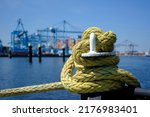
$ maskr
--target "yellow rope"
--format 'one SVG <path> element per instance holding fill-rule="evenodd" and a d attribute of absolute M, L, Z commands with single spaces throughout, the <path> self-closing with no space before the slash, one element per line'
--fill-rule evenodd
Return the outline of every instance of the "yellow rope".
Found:
<path fill-rule="evenodd" d="M 44 92 L 56 90 L 64 89 L 63 84 L 62 86 L 61 82 L 56 82 L 52 83 L 39 85 L 27 86 L 25 87 L 15 88 L 3 90 L 0 91 L 0 97 L 11 96 L 18 95 L 27 94 L 40 92 Z"/>
<path fill-rule="evenodd" d="M 116 42 L 116 36 L 113 32 L 109 31 L 110 32 L 105 32 L 100 29 L 96 27 L 93 27 L 88 29 L 83 33 L 81 42 L 74 46 L 72 55 L 65 64 L 61 74 L 61 81 L 66 89 L 70 90 L 71 92 L 80 93 L 91 93 L 108 91 L 120 88 L 124 86 L 125 84 L 130 85 L 136 87 L 140 86 L 139 82 L 132 74 L 127 71 L 118 68 L 117 65 L 119 61 L 119 57 L 117 56 L 111 56 L 97 57 L 85 58 L 81 57 L 82 52 L 83 53 L 87 53 L 89 50 L 89 37 L 91 33 L 95 33 L 96 37 L 96 50 L 99 52 L 112 52 L 114 47 L 114 43 Z M 75 75 L 73 75 L 73 70 L 75 66 L 77 69 L 77 71 Z"/>
<path fill-rule="evenodd" d="M 89 28 L 85 31 L 84 32 L 82 36 L 82 41 L 75 45 L 73 49 L 73 53 L 72 54 L 67 61 L 64 66 L 61 73 L 61 82 L 52 83 L 48 84 L 38 85 L 12 89 L 0 90 L 0 96 L 7 96 L 37 92 L 41 92 L 60 89 L 66 89 L 72 92 L 81 94 L 82 93 L 91 93 L 108 91 L 118 89 L 122 87 L 126 84 L 127 85 L 136 87 L 140 87 L 140 84 L 138 80 L 129 72 L 124 70 L 117 67 L 117 65 L 119 62 L 119 57 L 117 56 L 113 56 L 93 57 L 87 58 L 81 57 L 82 52 L 83 53 L 87 53 L 89 50 L 89 37 L 92 32 L 95 33 L 96 37 L 96 50 L 99 52 L 112 52 L 114 48 L 114 44 L 116 41 L 116 36 L 113 32 L 109 31 L 110 32 L 105 32 L 100 29 L 96 27 L 93 27 Z M 73 76 L 74 69 L 76 67 L 76 72 Z"/>

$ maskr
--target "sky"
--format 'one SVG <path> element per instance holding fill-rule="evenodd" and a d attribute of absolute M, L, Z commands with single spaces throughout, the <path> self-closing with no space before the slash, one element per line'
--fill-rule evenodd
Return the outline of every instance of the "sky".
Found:
<path fill-rule="evenodd" d="M 2 45 L 7 45 L 11 38 L 11 32 L 16 29 L 17 21 L 19 17 L 23 20 L 24 27 L 28 32 L 30 34 L 34 33 L 38 29 L 43 29 L 59 22 L 65 20 L 84 31 L 86 28 L 94 26 L 98 27 L 106 31 L 113 31 L 117 36 L 117 43 L 122 43 L 126 40 L 130 40 L 132 42 L 137 45 L 135 49 L 139 51 L 149 51 L 150 49 L 150 0 L 0 0 L 0 38 L 4 44 Z"/>

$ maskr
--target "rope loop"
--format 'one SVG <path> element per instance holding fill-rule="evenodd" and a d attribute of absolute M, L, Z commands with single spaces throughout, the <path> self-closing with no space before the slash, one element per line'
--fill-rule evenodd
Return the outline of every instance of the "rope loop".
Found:
<path fill-rule="evenodd" d="M 105 32 L 102 30 L 96 27 L 91 27 L 84 31 L 82 37 L 82 41 L 75 45 L 73 49 L 73 53 L 72 54 L 65 64 L 62 70 L 61 75 L 61 81 L 65 88 L 72 92 L 77 93 L 91 93 L 108 91 L 117 89 L 122 87 L 126 84 L 127 85 L 131 85 L 135 87 L 139 87 L 140 85 L 139 81 L 129 72 L 118 68 L 117 65 L 119 62 L 119 57 L 114 55 L 112 56 L 93 57 L 89 58 L 84 58 L 80 55 L 83 53 L 87 53 L 89 50 L 89 38 L 91 33 L 94 33 L 96 36 L 96 51 L 99 52 L 112 52 L 114 48 L 114 44 L 116 41 L 116 35 L 111 31 Z M 76 68 L 77 69 L 75 74 L 73 75 L 74 68 Z"/>

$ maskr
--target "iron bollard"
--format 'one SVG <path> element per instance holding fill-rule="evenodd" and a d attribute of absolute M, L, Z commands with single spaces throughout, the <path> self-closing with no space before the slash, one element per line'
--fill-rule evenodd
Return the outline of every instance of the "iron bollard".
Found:
<path fill-rule="evenodd" d="M 28 46 L 29 50 L 29 62 L 32 63 L 32 44 L 30 42 Z"/>
<path fill-rule="evenodd" d="M 65 62 L 65 48 L 63 48 L 62 51 L 63 51 L 62 55 L 63 59 L 63 62 Z"/>
<path fill-rule="evenodd" d="M 11 60 L 12 56 L 11 47 L 10 49 L 9 47 L 8 54 L 8 56 Z"/>
<path fill-rule="evenodd" d="M 81 100 L 149 100 L 150 98 L 150 91 L 149 89 L 137 88 L 124 86 L 123 88 L 116 90 L 109 91 L 107 92 L 93 93 L 85 94 L 81 94 Z"/>
<path fill-rule="evenodd" d="M 43 62 L 42 61 L 42 49 L 41 51 L 42 48 L 40 44 L 38 46 L 38 51 L 39 63 Z"/>

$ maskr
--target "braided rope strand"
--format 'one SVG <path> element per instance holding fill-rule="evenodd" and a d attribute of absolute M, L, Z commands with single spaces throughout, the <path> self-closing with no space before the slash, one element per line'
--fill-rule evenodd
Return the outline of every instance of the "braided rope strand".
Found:
<path fill-rule="evenodd" d="M 17 95 L 28 94 L 40 92 L 45 92 L 49 91 L 58 90 L 64 89 L 64 88 L 61 82 L 56 82 L 47 84 L 36 85 L 23 87 L 15 88 L 10 89 L 0 90 L 0 97 L 13 96 Z"/>
<path fill-rule="evenodd" d="M 129 72 L 118 68 L 117 65 L 119 62 L 119 57 L 115 56 L 103 57 L 96 58 L 98 57 L 85 58 L 81 57 L 82 52 L 83 53 L 87 53 L 89 50 L 89 38 L 91 33 L 94 33 L 96 36 L 96 50 L 99 52 L 112 52 L 114 47 L 114 43 L 116 42 L 116 36 L 112 31 L 106 32 L 105 32 L 100 29 L 96 27 L 93 27 L 88 29 L 83 33 L 81 42 L 74 46 L 72 55 L 69 59 L 64 66 L 62 70 L 61 77 L 62 83 L 66 89 L 67 89 L 72 92 L 77 93 L 91 93 L 108 91 L 117 89 L 123 87 L 125 84 L 134 86 L 135 87 L 139 87 L 140 85 L 139 81 Z M 74 68 L 74 64 L 77 69 L 77 71 L 75 75 L 71 75 Z"/>

